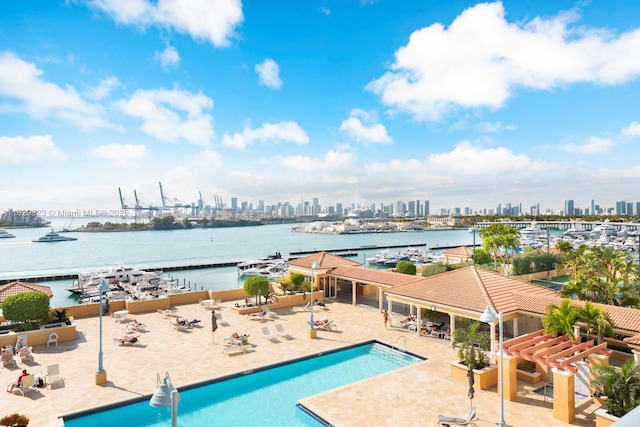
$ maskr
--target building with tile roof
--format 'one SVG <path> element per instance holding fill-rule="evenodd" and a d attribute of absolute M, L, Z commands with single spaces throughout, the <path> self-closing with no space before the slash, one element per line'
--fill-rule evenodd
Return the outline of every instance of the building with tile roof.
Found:
<path fill-rule="evenodd" d="M 38 291 L 43 292 L 52 297 L 53 295 L 50 287 L 46 286 L 32 284 L 25 282 L 16 281 L 0 286 L 0 303 L 6 299 L 7 297 L 26 292 Z"/>

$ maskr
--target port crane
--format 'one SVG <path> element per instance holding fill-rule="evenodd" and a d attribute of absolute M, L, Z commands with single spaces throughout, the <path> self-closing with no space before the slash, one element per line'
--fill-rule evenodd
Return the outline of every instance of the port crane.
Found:
<path fill-rule="evenodd" d="M 159 180 L 159 186 L 162 203 L 162 209 L 178 209 L 182 208 L 185 209 L 192 208 L 190 204 L 183 203 L 176 199 L 171 199 L 165 196 L 163 189 L 162 184 Z"/>

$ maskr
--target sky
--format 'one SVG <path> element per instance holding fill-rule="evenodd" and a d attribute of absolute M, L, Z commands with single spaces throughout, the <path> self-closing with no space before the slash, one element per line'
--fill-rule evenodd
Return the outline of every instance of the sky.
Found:
<path fill-rule="evenodd" d="M 0 209 L 31 209 L 49 213 L 64 210 L 119 210 L 119 187 L 127 204 L 134 205 L 134 189 L 142 205 L 161 205 L 160 181 L 168 203 L 214 202 L 214 195 L 230 206 L 232 196 L 255 205 L 318 199 L 322 206 L 429 200 L 431 212 L 457 207 L 478 210 L 508 203 L 558 210 L 571 198 L 577 208 L 588 208 L 592 199 L 604 208 L 618 201 L 640 202 L 640 38 L 640 2 L 542 0 L 497 2 L 405 0 L 245 0 L 3 0 L 0 15 Z"/>

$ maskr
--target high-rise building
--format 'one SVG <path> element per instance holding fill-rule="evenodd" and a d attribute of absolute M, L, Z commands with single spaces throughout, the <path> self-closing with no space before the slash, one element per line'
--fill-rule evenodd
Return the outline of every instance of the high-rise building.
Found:
<path fill-rule="evenodd" d="M 624 201 L 618 201 L 616 202 L 615 213 L 617 215 L 621 215 L 626 214 L 626 202 Z"/>
<path fill-rule="evenodd" d="M 238 201 L 237 197 L 232 197 L 231 200 L 231 207 L 234 211 L 238 209 Z"/>
<path fill-rule="evenodd" d="M 628 215 L 632 215 L 633 213 L 633 203 L 631 202 L 627 202 L 626 205 L 626 214 Z"/>
<path fill-rule="evenodd" d="M 594 199 L 591 199 L 591 203 L 590 204 L 591 208 L 590 211 L 590 215 L 594 215 L 596 214 L 595 207 L 595 203 Z"/>
<path fill-rule="evenodd" d="M 564 209 L 566 217 L 567 216 L 574 215 L 574 200 L 568 199 L 570 200 L 565 200 L 565 209 Z"/>
<path fill-rule="evenodd" d="M 342 203 L 337 203 L 336 206 L 336 214 L 341 215 L 343 214 L 343 207 Z"/>
<path fill-rule="evenodd" d="M 412 214 L 415 216 L 417 216 L 415 201 L 409 201 L 407 205 L 407 209 L 408 213 Z"/>
<path fill-rule="evenodd" d="M 636 202 L 636 206 L 635 213 L 636 215 L 640 215 L 640 202 Z"/>
<path fill-rule="evenodd" d="M 428 217 L 430 212 L 429 205 L 429 200 L 425 200 L 424 205 L 424 209 L 423 213 L 426 218 L 427 215 Z"/>

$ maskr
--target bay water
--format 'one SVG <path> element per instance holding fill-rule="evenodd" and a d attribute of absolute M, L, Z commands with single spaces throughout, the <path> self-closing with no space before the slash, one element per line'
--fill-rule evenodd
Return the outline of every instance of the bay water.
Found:
<path fill-rule="evenodd" d="M 365 259 L 378 253 L 381 249 L 367 249 L 371 246 L 403 245 L 407 247 L 420 244 L 427 244 L 417 249 L 441 252 L 430 247 L 468 245 L 473 244 L 473 235 L 465 229 L 445 230 L 432 230 L 419 232 L 348 234 L 338 235 L 292 232 L 291 228 L 300 224 L 281 224 L 260 226 L 154 231 L 119 232 L 99 232 L 95 233 L 75 232 L 62 235 L 77 237 L 77 241 L 46 243 L 31 242 L 48 232 L 50 228 L 18 228 L 9 230 L 16 238 L 0 240 L 0 279 L 17 279 L 93 271 L 120 266 L 140 268 L 160 268 L 172 266 L 189 266 L 214 263 L 241 262 L 279 252 L 286 258 L 293 251 L 314 251 L 359 248 L 350 252 L 358 253 L 352 259 L 366 264 Z M 243 286 L 236 267 L 219 267 L 215 268 L 179 270 L 164 273 L 164 277 L 172 277 L 193 289 L 230 289 Z M 31 281 L 40 284 L 50 286 L 54 294 L 51 303 L 52 307 L 76 304 L 76 300 L 65 288 L 71 285 L 72 279 L 55 281 Z M 50 226 L 58 231 L 69 223 L 68 219 L 54 219 Z M 97 218 L 76 218 L 72 227 L 77 228 Z M 478 246 L 481 240 L 476 236 Z"/>

